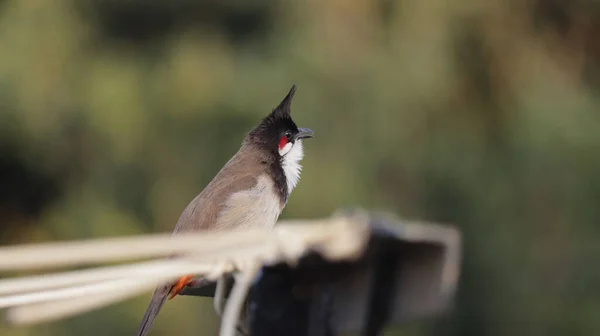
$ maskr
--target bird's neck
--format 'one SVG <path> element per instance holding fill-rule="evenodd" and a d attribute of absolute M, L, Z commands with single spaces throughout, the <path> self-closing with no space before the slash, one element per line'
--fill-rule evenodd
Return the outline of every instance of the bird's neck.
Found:
<path fill-rule="evenodd" d="M 274 183 L 275 191 L 281 199 L 282 204 L 286 203 L 289 196 L 299 181 L 302 167 L 300 163 L 304 155 L 302 140 L 297 140 L 294 145 L 286 155 L 282 156 L 278 156 L 277 154 L 262 150 L 259 146 L 251 142 L 245 142 L 236 156 L 240 155 L 244 157 L 248 157 L 248 155 L 254 156 L 256 160 L 261 162 L 267 170 Z"/>

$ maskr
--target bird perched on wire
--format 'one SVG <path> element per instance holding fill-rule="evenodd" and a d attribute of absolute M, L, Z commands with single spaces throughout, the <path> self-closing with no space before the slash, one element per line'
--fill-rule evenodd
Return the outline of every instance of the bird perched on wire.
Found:
<path fill-rule="evenodd" d="M 297 127 L 291 116 L 291 105 L 296 89 L 295 84 L 280 104 L 252 130 L 246 136 L 240 149 L 225 165 L 201 193 L 190 202 L 181 215 L 175 227 L 174 234 L 193 231 L 210 230 L 230 230 L 240 228 L 273 228 L 292 191 L 299 181 L 301 169 L 300 162 L 304 155 L 302 140 L 313 137 L 314 133 L 311 129 Z M 177 282 L 158 286 L 154 292 L 137 333 L 138 336 L 147 335 L 155 318 L 168 296 L 173 298 L 192 281 L 193 275 L 180 278 Z"/>

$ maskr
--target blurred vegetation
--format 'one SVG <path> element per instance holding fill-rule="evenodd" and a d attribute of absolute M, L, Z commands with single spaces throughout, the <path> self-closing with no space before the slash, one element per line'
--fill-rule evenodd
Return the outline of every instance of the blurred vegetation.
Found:
<path fill-rule="evenodd" d="M 452 223 L 464 230 L 465 258 L 456 312 L 449 317 L 391 330 L 390 335 L 600 335 L 600 206 L 600 1 L 594 0 L 465 1 L 317 0 L 296 1 L 126 0 L 2 0 L 0 4 L 0 244 L 10 244 L 171 231 L 181 211 L 237 149 L 245 133 L 279 102 L 294 82 L 299 87 L 292 111 L 298 124 L 315 130 L 316 138 L 307 143 L 303 177 L 282 217 L 322 217 L 347 204 L 392 211 L 408 218 Z M 0 326 L 1 335 L 133 335 L 149 299 L 144 297 L 65 321 L 23 330 Z M 217 323 L 209 302 L 182 297 L 167 304 L 154 329 L 154 335 L 215 335 Z"/>

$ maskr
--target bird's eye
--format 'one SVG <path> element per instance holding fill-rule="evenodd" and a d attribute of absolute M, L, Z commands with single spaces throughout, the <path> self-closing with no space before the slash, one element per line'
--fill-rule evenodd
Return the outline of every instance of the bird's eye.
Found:
<path fill-rule="evenodd" d="M 287 131 L 285 132 L 285 136 L 289 141 L 292 137 L 292 132 L 290 131 Z"/>

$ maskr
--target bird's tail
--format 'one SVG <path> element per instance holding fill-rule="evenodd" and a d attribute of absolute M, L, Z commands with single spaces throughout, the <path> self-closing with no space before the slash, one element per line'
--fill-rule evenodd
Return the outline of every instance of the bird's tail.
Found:
<path fill-rule="evenodd" d="M 166 300 L 170 290 L 171 286 L 169 285 L 161 285 L 155 289 L 153 294 L 149 305 L 145 313 L 138 329 L 137 336 L 144 336 L 148 334 L 154 321 L 162 306 Z"/>

